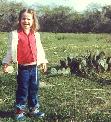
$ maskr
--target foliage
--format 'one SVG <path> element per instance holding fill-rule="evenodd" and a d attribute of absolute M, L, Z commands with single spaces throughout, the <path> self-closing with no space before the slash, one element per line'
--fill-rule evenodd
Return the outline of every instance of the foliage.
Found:
<path fill-rule="evenodd" d="M 87 33 L 85 32 L 110 33 L 111 31 L 111 5 L 102 7 L 100 5 L 96 4 L 92 4 L 90 5 L 89 5 L 87 10 L 81 13 L 73 10 L 73 9 L 69 7 L 59 6 L 52 7 L 46 6 L 40 6 L 34 5 L 34 7 L 37 12 L 37 16 L 38 16 L 41 29 L 40 31 L 45 32 L 76 32 L 74 33 L 79 32 Z M 18 12 L 25 6 L 23 3 L 10 2 L 6 0 L 5 1 L 1 1 L 0 8 L 0 31 L 10 31 L 14 29 L 16 29 L 17 23 Z"/>
<path fill-rule="evenodd" d="M 22 3 L 19 3 L 9 2 L 6 0 L 5 1 L 1 1 L 0 8 L 0 31 L 9 31 L 13 30 L 17 28 L 18 14 L 18 12 L 22 9 L 20 8 L 24 8 L 23 7 Z"/>
<path fill-rule="evenodd" d="M 46 10 L 45 14 L 42 15 L 39 20 L 41 24 L 40 23 L 41 27 L 41 31 L 57 32 L 65 32 L 68 30 L 66 29 L 65 29 L 64 25 L 69 24 L 69 22 L 71 18 L 70 11 L 72 10 L 68 7 L 64 7 L 60 6 L 60 7 L 53 8 L 52 11 L 51 9 L 49 13 L 49 11 L 47 12 Z"/>
<path fill-rule="evenodd" d="M 85 12 L 81 13 L 75 11 L 68 7 L 63 7 L 61 6 L 52 8 L 44 7 L 43 6 L 42 12 L 40 17 L 39 15 L 39 19 L 41 27 L 41 31 L 50 32 L 85 32 L 99 32 L 97 33 L 105 32 L 109 33 L 111 32 L 110 25 L 111 27 L 110 16 L 111 6 L 104 6 L 103 8 L 98 5 L 92 5 L 91 9 L 87 9 Z M 41 11 L 37 9 L 39 12 Z"/>

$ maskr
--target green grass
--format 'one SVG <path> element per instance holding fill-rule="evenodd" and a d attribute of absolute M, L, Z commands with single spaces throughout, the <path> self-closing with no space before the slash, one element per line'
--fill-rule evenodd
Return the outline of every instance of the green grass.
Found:
<path fill-rule="evenodd" d="M 27 117 L 27 122 L 110 122 L 111 120 L 111 90 L 110 92 L 111 86 L 109 85 L 101 85 L 93 79 L 91 80 L 80 77 L 74 76 L 76 75 L 70 76 L 71 75 L 63 76 L 64 75 L 58 76 L 49 76 L 41 74 L 41 82 L 46 82 L 46 84 L 50 84 L 52 86 L 48 87 L 41 87 L 40 90 L 41 111 L 43 111 L 46 113 L 46 117 L 43 120 L 35 118 L 31 118 Z M 107 54 L 105 55 L 111 56 L 111 36 L 108 34 L 80 34 L 56 33 L 58 34 L 52 33 L 41 33 L 41 37 L 44 48 L 49 62 L 48 67 L 54 66 L 58 64 L 59 64 L 59 60 L 67 57 L 68 56 L 72 56 L 79 55 L 77 56 L 85 55 L 88 49 L 89 50 L 93 53 L 97 50 L 103 51 Z M 3 74 L 1 65 L 0 67 L 0 122 L 15 122 L 13 115 L 15 99 L 16 83 L 15 71 L 13 74 Z M 7 33 L 0 33 L 0 63 L 2 60 L 4 55 L 5 55 L 7 48 Z M 109 77 L 109 79 L 111 75 L 106 73 L 107 74 L 101 74 L 105 76 L 103 77 Z"/>

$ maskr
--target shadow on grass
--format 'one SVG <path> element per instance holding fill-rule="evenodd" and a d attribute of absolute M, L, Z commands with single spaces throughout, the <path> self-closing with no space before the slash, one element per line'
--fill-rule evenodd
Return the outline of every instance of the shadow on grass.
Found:
<path fill-rule="evenodd" d="M 14 116 L 14 112 L 12 111 L 4 111 L 0 110 L 0 118 L 11 118 L 9 117 L 13 118 Z"/>
<path fill-rule="evenodd" d="M 0 60 L 0 66 L 2 66 L 2 60 Z"/>
<path fill-rule="evenodd" d="M 107 79 L 103 78 L 105 79 L 102 78 L 97 81 L 100 85 L 104 86 L 105 85 L 111 85 L 111 79 Z"/>
<path fill-rule="evenodd" d="M 54 122 L 58 121 L 63 122 L 67 120 L 68 121 L 72 121 L 73 120 L 74 121 L 75 120 L 75 116 L 74 115 L 72 116 L 66 116 L 58 115 L 50 114 L 52 115 L 47 115 L 45 119 L 46 121 L 50 122 Z"/>

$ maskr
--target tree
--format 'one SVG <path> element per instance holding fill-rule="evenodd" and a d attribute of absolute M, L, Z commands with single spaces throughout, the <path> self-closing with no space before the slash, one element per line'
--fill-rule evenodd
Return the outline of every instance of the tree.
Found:
<path fill-rule="evenodd" d="M 70 14 L 71 16 L 70 12 L 71 14 L 71 9 L 68 7 L 64 7 L 61 6 L 54 8 L 51 10 L 47 12 L 47 11 L 41 16 L 39 22 L 40 20 L 41 27 L 43 30 L 41 31 L 45 31 L 58 32 L 65 32 L 66 31 L 65 28 L 66 24 L 69 23 L 70 23 Z"/>
<path fill-rule="evenodd" d="M 6 0 L 5 1 L 1 1 L 0 8 L 0 31 L 9 31 L 15 29 L 16 29 L 17 25 L 17 21 L 18 15 L 17 13 L 19 12 L 22 7 L 23 9 L 23 7 L 22 3 L 19 3 L 9 2 Z"/>

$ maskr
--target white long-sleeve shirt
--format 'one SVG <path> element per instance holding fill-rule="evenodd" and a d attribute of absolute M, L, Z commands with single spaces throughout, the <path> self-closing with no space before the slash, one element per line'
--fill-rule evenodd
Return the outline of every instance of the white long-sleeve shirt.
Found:
<path fill-rule="evenodd" d="M 12 60 L 12 62 L 17 63 L 17 49 L 18 39 L 18 35 L 17 30 L 15 30 L 9 33 L 9 39 L 7 40 L 9 40 L 7 53 L 6 54 L 2 62 L 4 65 L 4 63 L 9 64 Z M 41 45 L 40 35 L 37 31 L 35 34 L 36 41 L 37 53 L 37 65 L 39 65 L 43 63 L 48 63 L 47 59 L 45 58 L 45 54 L 42 44 Z"/>

